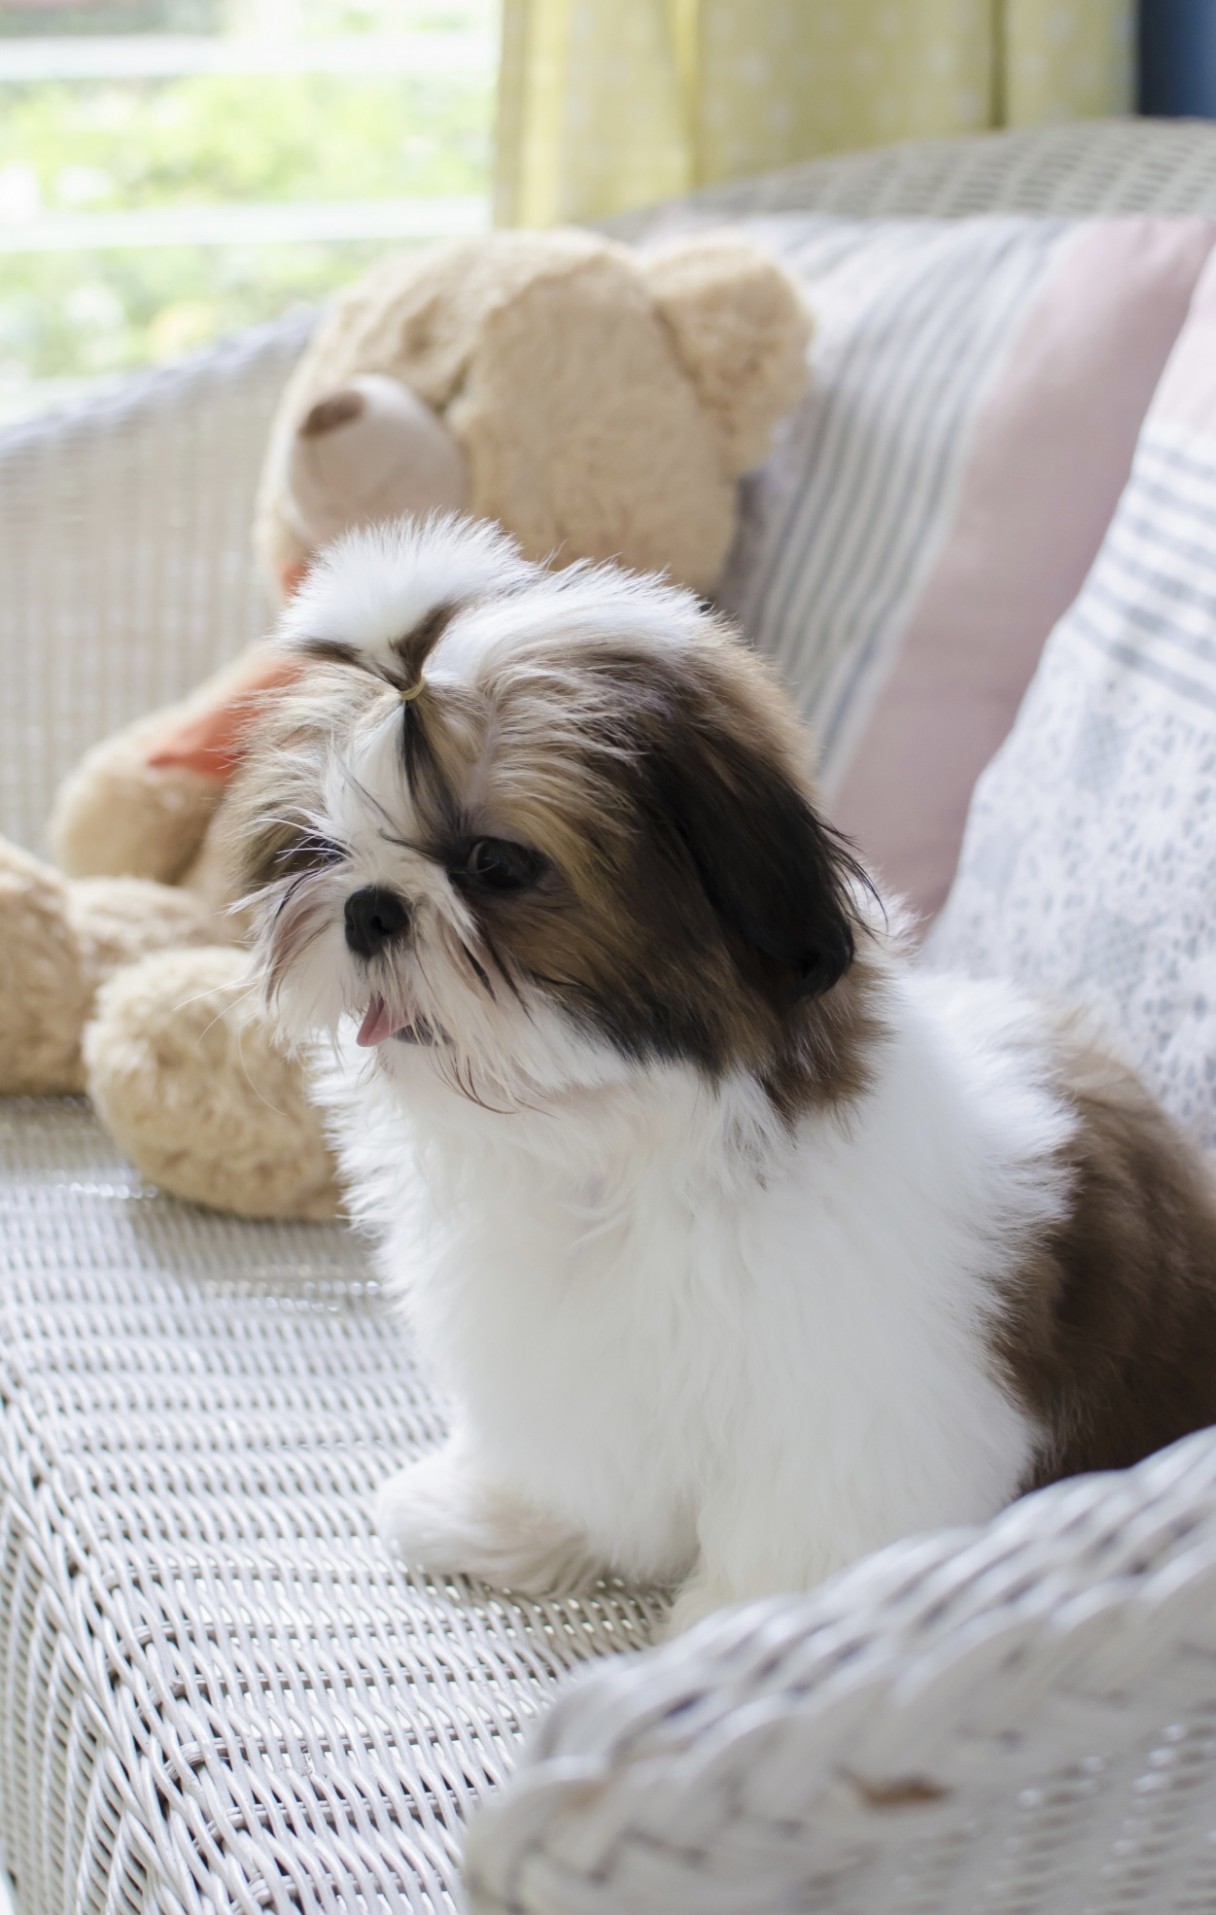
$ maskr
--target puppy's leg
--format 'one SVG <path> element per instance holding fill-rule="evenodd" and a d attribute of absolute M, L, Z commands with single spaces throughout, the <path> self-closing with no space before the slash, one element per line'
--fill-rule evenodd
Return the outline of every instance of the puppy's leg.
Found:
<path fill-rule="evenodd" d="M 771 1595 L 799 1593 L 810 1590 L 857 1558 L 843 1556 L 835 1562 L 825 1557 L 810 1573 L 743 1578 L 707 1564 L 702 1559 L 678 1591 L 673 1605 L 662 1626 L 662 1639 L 670 1639 L 697 1625 L 708 1616 L 727 1607 Z"/>
<path fill-rule="evenodd" d="M 788 1447 L 781 1469 L 771 1465 L 772 1444 L 758 1445 L 750 1458 L 739 1445 L 732 1459 L 737 1468 L 703 1485 L 697 1520 L 698 1559 L 668 1619 L 667 1634 L 679 1633 L 716 1609 L 760 1597 L 813 1590 L 839 1572 L 900 1539 L 946 1527 L 986 1521 L 1013 1500 L 1030 1454 L 1026 1427 L 1018 1412 L 994 1394 L 980 1399 L 982 1415 L 959 1437 L 960 1417 L 939 1416 L 928 1400 L 884 1423 L 876 1412 L 865 1427 L 865 1444 L 834 1467 L 813 1448 Z M 796 1409 L 790 1408 L 786 1427 L 796 1428 Z"/>
<path fill-rule="evenodd" d="M 461 1573 L 495 1586 L 533 1595 L 548 1595 L 581 1587 L 604 1572 L 585 1539 L 557 1519 L 541 1511 L 483 1469 L 475 1455 L 462 1445 L 451 1443 L 387 1479 L 376 1496 L 376 1523 L 389 1548 L 407 1567 L 441 1575 Z"/>
<path fill-rule="evenodd" d="M 667 1637 L 678 1635 L 721 1608 L 768 1596 L 809 1591 L 902 1532 L 894 1518 L 885 1531 L 876 1514 L 870 1533 L 824 1499 L 817 1510 L 808 1487 L 785 1485 L 785 1495 L 772 1493 L 783 1487 L 770 1478 L 768 1497 L 755 1490 L 756 1476 L 749 1490 L 723 1487 L 706 1497 L 698 1523 L 700 1551 L 692 1571 L 679 1590 L 662 1632 Z"/>
<path fill-rule="evenodd" d="M 661 1639 L 673 1638 L 694 1627 L 708 1616 L 747 1598 L 730 1587 L 713 1581 L 702 1564 L 698 1563 L 697 1567 L 677 1592 L 673 1605 L 661 1626 Z"/>

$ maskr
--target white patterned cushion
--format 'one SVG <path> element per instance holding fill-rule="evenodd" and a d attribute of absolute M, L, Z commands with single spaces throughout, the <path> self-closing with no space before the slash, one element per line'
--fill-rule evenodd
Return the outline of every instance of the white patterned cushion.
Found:
<path fill-rule="evenodd" d="M 1142 431 L 1130 480 L 1085 587 L 1051 636 L 1015 726 L 976 786 L 956 884 L 924 950 L 935 967 L 1014 976 L 1034 988 L 1082 997 L 1099 1007 L 1146 1079 L 1204 1150 L 1216 1154 L 1216 261 L 1208 266 Z"/>

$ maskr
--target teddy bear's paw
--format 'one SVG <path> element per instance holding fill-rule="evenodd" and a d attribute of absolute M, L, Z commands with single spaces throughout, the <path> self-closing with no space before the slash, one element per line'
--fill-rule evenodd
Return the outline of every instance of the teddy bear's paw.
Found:
<path fill-rule="evenodd" d="M 228 925 L 198 896 L 186 889 L 133 877 L 101 877 L 76 880 L 68 888 L 66 912 L 98 985 L 111 973 L 151 953 L 184 946 L 213 946 L 227 937 Z"/>
<path fill-rule="evenodd" d="M 224 787 L 191 765 L 158 766 L 149 761 L 166 727 L 179 721 L 179 707 L 166 712 L 149 714 L 92 748 L 69 774 L 55 796 L 49 827 L 52 852 L 60 868 L 72 877 L 130 875 L 166 884 L 178 883 L 198 852 Z"/>
<path fill-rule="evenodd" d="M 94 995 L 95 977 L 70 916 L 68 887 L 52 869 L 0 839 L 0 1066 L 0 1094 L 62 1094 L 82 1091 L 84 1083 L 80 1038 Z"/>
<path fill-rule="evenodd" d="M 337 1215 L 341 1206 L 335 1167 L 316 1108 L 309 1101 L 303 1067 L 278 1048 L 249 976 L 245 954 L 231 948 L 211 947 L 160 952 L 118 971 L 101 990 L 84 1041 L 87 1087 L 103 1121 L 144 1177 L 172 1194 L 251 1218 L 326 1220 Z"/>

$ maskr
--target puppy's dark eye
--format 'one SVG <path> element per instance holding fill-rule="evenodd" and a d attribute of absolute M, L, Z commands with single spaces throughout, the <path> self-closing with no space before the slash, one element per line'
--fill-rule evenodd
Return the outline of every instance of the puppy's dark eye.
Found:
<path fill-rule="evenodd" d="M 542 861 L 538 854 L 525 846 L 496 838 L 482 838 L 469 845 L 463 863 L 452 875 L 485 889 L 501 892 L 520 890 L 533 883 L 540 874 Z"/>

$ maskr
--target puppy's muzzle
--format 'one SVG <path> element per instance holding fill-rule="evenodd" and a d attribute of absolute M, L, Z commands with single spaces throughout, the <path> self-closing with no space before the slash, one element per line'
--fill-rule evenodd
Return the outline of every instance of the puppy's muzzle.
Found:
<path fill-rule="evenodd" d="M 402 939 L 409 932 L 410 912 L 407 903 L 393 890 L 380 886 L 366 886 L 351 894 L 346 901 L 344 909 L 345 936 L 348 947 L 357 955 L 365 959 L 373 958 L 387 946 Z"/>

